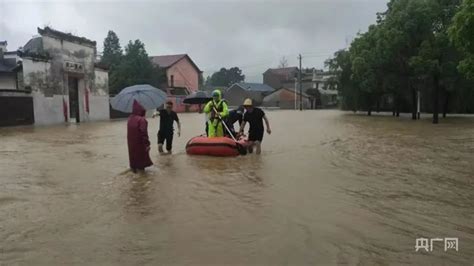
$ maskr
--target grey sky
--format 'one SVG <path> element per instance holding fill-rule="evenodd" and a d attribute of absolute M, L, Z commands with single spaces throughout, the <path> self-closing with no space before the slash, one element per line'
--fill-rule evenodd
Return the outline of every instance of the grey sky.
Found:
<path fill-rule="evenodd" d="M 103 40 L 110 28 L 118 34 L 123 47 L 129 40 L 139 39 L 143 41 L 149 54 L 156 55 L 179 53 L 188 53 L 207 76 L 221 67 L 237 66 L 241 68 L 249 81 L 261 82 L 263 71 L 270 67 L 276 67 L 281 57 L 286 55 L 289 65 L 296 65 L 298 52 L 303 55 L 303 67 L 323 67 L 323 62 L 335 51 L 344 47 L 360 31 L 365 31 L 369 25 L 375 22 L 376 12 L 386 10 L 386 0 L 364 0 L 262 1 L 113 1 L 27 1 L 0 0 L 0 40 L 4 39 L 8 41 L 10 50 L 15 49 L 25 44 L 33 35 L 37 34 L 36 27 L 50 26 L 54 28 L 96 40 L 101 52 Z"/>

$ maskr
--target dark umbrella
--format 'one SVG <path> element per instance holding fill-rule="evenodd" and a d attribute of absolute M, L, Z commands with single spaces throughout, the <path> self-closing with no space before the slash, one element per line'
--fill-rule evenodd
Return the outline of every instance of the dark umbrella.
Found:
<path fill-rule="evenodd" d="M 187 96 L 183 101 L 183 103 L 188 104 L 205 104 L 211 100 L 212 98 L 204 91 L 196 91 Z"/>
<path fill-rule="evenodd" d="M 116 110 L 128 113 L 132 113 L 133 103 L 135 99 L 144 109 L 148 110 L 157 108 L 164 104 L 167 98 L 167 94 L 161 90 L 147 84 L 141 84 L 128 87 L 124 89 L 117 95 L 111 100 L 111 106 Z"/>

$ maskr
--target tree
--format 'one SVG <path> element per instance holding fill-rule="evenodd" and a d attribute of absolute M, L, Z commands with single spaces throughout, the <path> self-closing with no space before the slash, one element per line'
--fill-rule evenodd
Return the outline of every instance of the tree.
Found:
<path fill-rule="evenodd" d="M 328 89 L 337 89 L 339 93 L 342 97 L 342 109 L 347 110 L 345 109 L 356 111 L 358 107 L 357 103 L 358 95 L 356 90 L 354 90 L 353 82 L 352 77 L 352 63 L 350 58 L 350 54 L 348 50 L 340 50 L 334 53 L 334 57 L 325 61 L 325 65 L 329 70 L 331 72 L 335 75 L 328 80 Z"/>
<path fill-rule="evenodd" d="M 123 57 L 114 74 L 113 87 L 111 83 L 111 92 L 117 93 L 125 87 L 137 84 L 149 84 L 158 88 L 162 82 L 166 79 L 165 73 L 157 66 L 153 65 L 149 58 L 144 45 L 140 40 L 135 40 L 133 43 L 131 40 L 125 48 L 125 54 Z"/>
<path fill-rule="evenodd" d="M 102 55 L 101 62 L 102 63 L 106 65 L 110 68 L 113 68 L 117 66 L 120 62 L 121 58 L 123 54 L 122 48 L 121 48 L 119 39 L 115 32 L 110 30 L 109 31 L 107 35 L 107 36 L 104 40 L 104 46 Z"/>
<path fill-rule="evenodd" d="M 431 79 L 433 86 L 431 91 L 433 99 L 433 123 L 438 123 L 439 101 L 441 92 L 443 92 L 445 101 L 443 105 L 443 117 L 445 117 L 447 112 L 449 96 L 456 87 L 455 85 L 459 76 L 455 67 L 459 64 L 459 53 L 449 40 L 447 33 L 452 19 L 460 2 L 455 0 L 433 0 L 425 4 L 427 23 L 429 26 L 424 35 L 424 39 L 421 43 L 418 49 L 418 54 L 412 57 L 410 61 L 411 66 L 419 77 L 428 77 Z"/>
<path fill-rule="evenodd" d="M 284 68 L 288 67 L 288 61 L 286 57 L 284 56 L 280 59 L 279 63 L 278 68 Z"/>
<path fill-rule="evenodd" d="M 427 0 L 423 1 L 401 0 L 391 0 L 386 11 L 377 15 L 377 23 L 370 26 L 368 31 L 359 35 L 352 42 L 348 50 L 336 52 L 333 58 L 326 61 L 326 65 L 335 75 L 328 86 L 338 87 L 340 93 L 343 97 L 343 109 L 350 105 L 367 109 L 369 116 L 374 100 L 378 103 L 383 95 L 392 95 L 394 112 L 398 116 L 401 109 L 412 109 L 412 119 L 416 119 L 417 90 L 423 90 L 425 95 L 432 95 L 432 102 L 427 104 L 427 110 L 433 110 L 433 123 L 438 123 L 438 108 L 440 100 L 444 100 L 441 105 L 443 109 L 443 116 L 446 116 L 452 98 L 456 96 L 458 106 L 470 106 L 464 101 L 472 102 L 472 98 L 466 88 L 470 85 L 457 71 L 462 71 L 469 77 L 474 69 L 470 55 L 474 53 L 474 42 L 473 19 L 474 0 L 465 0 L 460 8 L 461 0 Z"/>
<path fill-rule="evenodd" d="M 209 80 L 209 85 L 214 86 L 223 86 L 227 87 L 235 83 L 242 82 L 245 80 L 245 75 L 242 74 L 242 70 L 237 67 L 233 67 L 229 69 L 223 68 L 222 68 L 217 72 L 213 73 Z"/>
<path fill-rule="evenodd" d="M 454 17 L 452 23 L 451 27 L 449 29 L 449 36 L 451 40 L 456 46 L 459 49 L 465 54 L 465 58 L 459 62 L 458 69 L 468 78 L 474 80 L 474 0 L 464 0 L 459 10 Z"/>

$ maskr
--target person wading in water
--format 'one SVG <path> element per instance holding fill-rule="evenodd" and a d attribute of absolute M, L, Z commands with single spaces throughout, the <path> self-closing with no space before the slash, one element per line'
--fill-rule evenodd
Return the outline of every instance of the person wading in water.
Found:
<path fill-rule="evenodd" d="M 136 101 L 134 101 L 132 114 L 129 116 L 127 126 L 127 137 L 129 156 L 129 161 L 130 167 L 134 173 L 138 170 L 142 171 L 153 164 L 149 156 L 150 147 L 150 143 L 147 128 L 148 130 L 148 123 L 145 118 L 146 110 Z"/>
<path fill-rule="evenodd" d="M 240 134 L 243 134 L 245 127 L 246 123 L 249 123 L 250 127 L 249 126 L 248 139 L 249 143 L 248 149 L 249 153 L 253 153 L 253 147 L 256 146 L 256 154 L 261 154 L 261 143 L 263 139 L 264 131 L 263 121 L 265 121 L 266 129 L 267 133 L 271 135 L 271 130 L 268 118 L 266 116 L 263 110 L 259 108 L 253 106 L 251 99 L 246 99 L 243 105 L 246 111 L 243 118 L 243 122 L 240 129 Z"/>
<path fill-rule="evenodd" d="M 160 128 L 157 135 L 158 137 L 158 150 L 160 154 L 164 153 L 163 149 L 163 145 L 166 140 L 166 149 L 169 155 L 172 151 L 172 145 L 174 132 L 174 128 L 173 124 L 175 120 L 178 126 L 178 130 L 177 135 L 180 136 L 181 132 L 181 125 L 177 113 L 173 111 L 173 104 L 171 101 L 167 101 L 164 109 L 158 110 L 153 114 L 153 118 L 159 115 L 160 117 Z"/>
<path fill-rule="evenodd" d="M 225 130 L 225 136 L 229 137 L 232 135 L 236 137 L 238 139 L 239 137 L 237 133 L 239 132 L 235 132 L 235 130 L 234 125 L 237 121 L 239 126 L 242 124 L 243 120 L 244 111 L 244 107 L 240 105 L 237 109 L 229 111 L 229 115 L 228 116 L 225 120 L 225 122 L 230 131 Z"/>

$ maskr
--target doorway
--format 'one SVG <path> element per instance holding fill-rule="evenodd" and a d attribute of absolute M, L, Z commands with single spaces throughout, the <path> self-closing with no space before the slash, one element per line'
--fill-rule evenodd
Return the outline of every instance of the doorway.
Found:
<path fill-rule="evenodd" d="M 80 123 L 79 100 L 79 90 L 78 88 L 79 82 L 78 78 L 72 77 L 68 77 L 69 100 L 70 114 L 71 123 L 72 122 Z"/>

